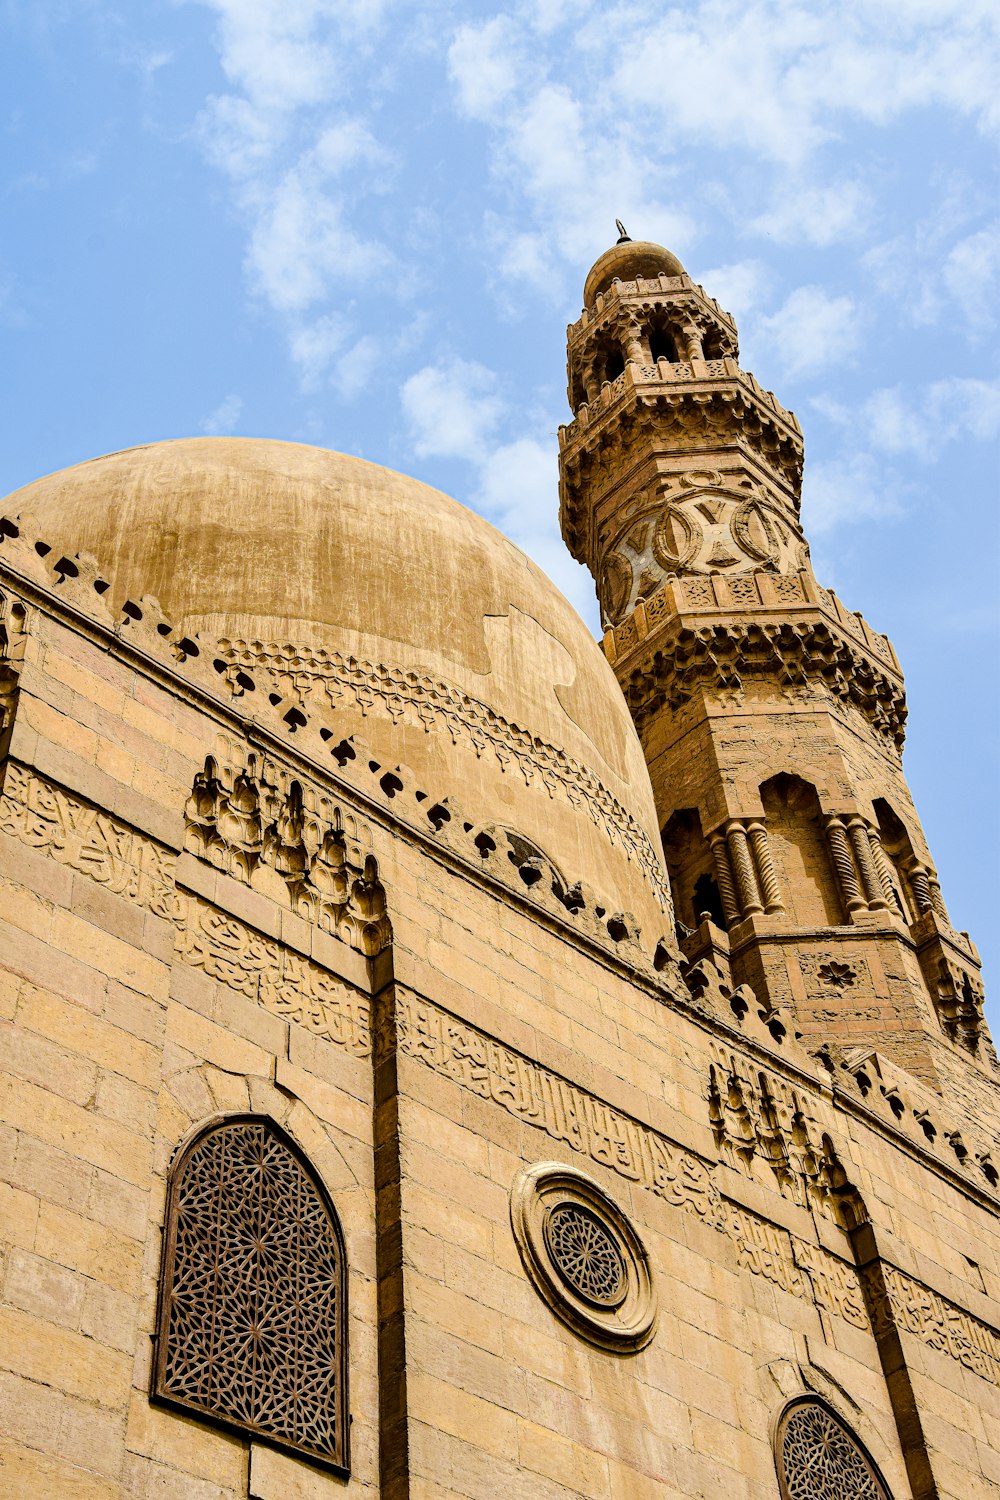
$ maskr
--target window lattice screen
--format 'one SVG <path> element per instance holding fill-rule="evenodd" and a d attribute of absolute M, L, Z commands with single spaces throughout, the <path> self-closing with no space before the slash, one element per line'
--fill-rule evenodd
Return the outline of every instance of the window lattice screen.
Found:
<path fill-rule="evenodd" d="M 806 1398 L 794 1402 L 783 1412 L 776 1434 L 776 1459 L 782 1500 L 891 1500 L 891 1496 L 875 1465 L 860 1442 L 834 1411 L 821 1400 Z"/>
<path fill-rule="evenodd" d="M 323 1461 L 343 1471 L 347 1468 L 346 1279 L 342 1239 L 335 1213 L 305 1159 L 285 1134 L 264 1117 L 237 1117 L 210 1126 L 186 1148 L 174 1166 L 168 1194 L 153 1391 L 154 1398 Z"/>

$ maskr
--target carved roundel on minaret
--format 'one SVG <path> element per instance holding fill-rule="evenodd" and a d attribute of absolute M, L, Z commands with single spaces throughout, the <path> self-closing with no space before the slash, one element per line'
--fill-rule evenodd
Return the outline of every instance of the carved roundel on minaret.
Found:
<path fill-rule="evenodd" d="M 530 1279 L 553 1312 L 580 1336 L 608 1350 L 625 1353 L 640 1349 L 653 1337 L 656 1309 L 647 1251 L 632 1224 L 598 1183 L 582 1172 L 558 1163 L 542 1162 L 518 1174 L 511 1192 L 511 1223 L 521 1258 Z"/>

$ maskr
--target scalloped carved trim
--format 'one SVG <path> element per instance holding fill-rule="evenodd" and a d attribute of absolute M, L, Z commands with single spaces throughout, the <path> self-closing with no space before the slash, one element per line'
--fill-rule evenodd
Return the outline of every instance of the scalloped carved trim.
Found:
<path fill-rule="evenodd" d="M 465 743 L 479 756 L 491 752 L 503 772 L 514 769 L 528 786 L 542 784 L 550 797 L 561 795 L 573 806 L 586 811 L 594 823 L 623 848 L 628 858 L 639 866 L 668 914 L 672 909 L 668 885 L 661 864 L 645 831 L 593 772 L 557 747 L 512 724 L 488 705 L 445 681 L 305 645 L 220 640 L 219 651 L 234 668 L 263 668 L 287 687 L 288 695 L 308 700 L 323 696 L 335 707 L 347 696 L 364 716 L 375 709 L 391 718 L 426 730 L 446 731 L 453 744 Z"/>

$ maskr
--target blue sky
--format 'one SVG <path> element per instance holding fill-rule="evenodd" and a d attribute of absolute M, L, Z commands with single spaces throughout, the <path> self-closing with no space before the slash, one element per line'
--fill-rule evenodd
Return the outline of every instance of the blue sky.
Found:
<path fill-rule="evenodd" d="M 0 327 L 4 343 L 0 494 L 68 463 L 152 439 L 211 432 L 280 436 L 357 453 L 425 479 L 479 509 L 534 555 L 597 628 L 592 585 L 564 550 L 557 530 L 556 426 L 566 419 L 564 327 L 578 316 L 584 275 L 622 218 L 633 236 L 664 242 L 740 322 L 743 362 L 799 416 L 807 440 L 804 516 L 819 577 L 893 639 L 906 671 L 911 714 L 905 765 L 956 926 L 969 929 L 998 976 L 997 626 L 1000 243 L 996 148 L 1000 131 L 1000 12 L 993 0 L 845 0 L 841 4 L 711 0 L 686 4 L 533 0 L 508 6 L 356 0 L 0 0 L 4 37 L 0 66 Z"/>

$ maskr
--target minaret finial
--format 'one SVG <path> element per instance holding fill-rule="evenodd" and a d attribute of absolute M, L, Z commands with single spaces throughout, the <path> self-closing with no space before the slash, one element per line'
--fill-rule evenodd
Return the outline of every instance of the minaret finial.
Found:
<path fill-rule="evenodd" d="M 627 233 L 620 219 L 616 218 L 615 222 L 619 235 L 618 244 L 631 242 L 631 238 Z"/>

